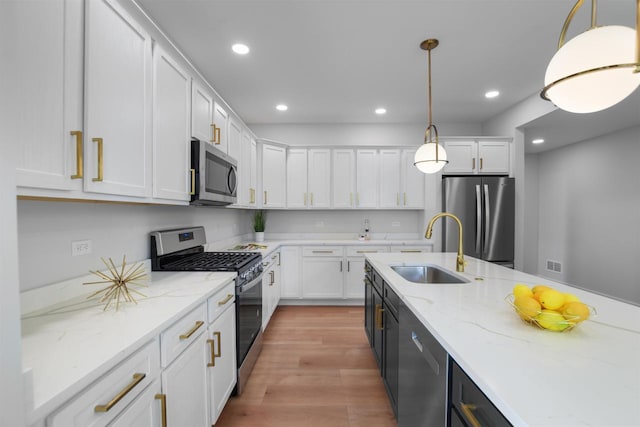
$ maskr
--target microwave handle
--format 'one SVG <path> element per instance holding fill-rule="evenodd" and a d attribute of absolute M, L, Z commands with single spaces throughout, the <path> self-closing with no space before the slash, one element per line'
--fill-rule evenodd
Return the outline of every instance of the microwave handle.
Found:
<path fill-rule="evenodd" d="M 232 166 L 231 165 L 227 179 L 227 185 L 231 194 L 235 194 L 238 185 L 236 168 Z"/>

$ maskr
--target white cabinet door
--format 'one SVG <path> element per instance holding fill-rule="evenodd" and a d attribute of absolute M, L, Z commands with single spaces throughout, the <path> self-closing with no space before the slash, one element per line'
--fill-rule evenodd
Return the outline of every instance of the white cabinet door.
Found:
<path fill-rule="evenodd" d="M 452 174 L 452 173 L 467 174 L 475 173 L 477 169 L 476 159 L 477 155 L 477 145 L 475 141 L 448 141 L 444 144 L 449 163 L 444 168 L 442 172 Z"/>
<path fill-rule="evenodd" d="M 236 120 L 234 118 L 230 118 L 228 128 L 228 155 L 240 163 L 241 157 L 241 149 L 242 131 L 242 127 L 240 123 Z"/>
<path fill-rule="evenodd" d="M 280 249 L 281 271 L 280 282 L 281 290 L 280 294 L 282 298 L 300 298 L 302 294 L 301 289 L 300 260 L 300 252 L 298 247 L 293 246 L 291 247 L 283 247 Z"/>
<path fill-rule="evenodd" d="M 250 162 L 251 166 L 250 169 L 251 173 L 250 178 L 250 206 L 256 206 L 257 202 L 256 197 L 258 177 L 257 160 L 258 153 L 257 152 L 257 143 L 255 139 L 251 138 L 250 155 Z"/>
<path fill-rule="evenodd" d="M 307 182 L 307 176 L 308 172 L 307 165 L 307 149 L 301 149 L 289 148 L 287 156 L 287 207 L 292 208 L 304 208 L 308 205 Z"/>
<path fill-rule="evenodd" d="M 236 366 L 236 357 L 235 304 L 231 304 L 214 322 L 209 328 L 208 337 L 210 359 L 208 369 L 208 379 L 210 394 L 209 400 L 211 417 L 207 425 L 212 425 L 216 422 L 231 394 L 236 384 L 237 375 Z M 175 425 L 196 425 L 183 422 Z"/>
<path fill-rule="evenodd" d="M 400 150 L 391 150 L 381 149 L 379 153 L 380 160 L 379 175 L 380 190 L 379 195 L 379 207 L 384 208 L 397 208 L 401 206 L 400 191 Z"/>
<path fill-rule="evenodd" d="M 243 128 L 241 142 L 241 156 L 238 166 L 239 173 L 238 192 L 238 201 L 241 206 L 250 206 L 251 204 L 253 194 L 251 186 L 251 134 L 245 129 Z"/>
<path fill-rule="evenodd" d="M 160 380 L 156 380 L 151 384 L 128 406 L 122 412 L 114 421 L 109 424 L 109 427 L 128 427 L 132 426 L 139 427 L 162 427 L 162 408 L 164 396 L 161 392 L 161 387 Z"/>
<path fill-rule="evenodd" d="M 270 267 L 264 267 L 262 281 L 262 330 L 264 331 L 267 327 L 270 316 L 270 308 L 271 300 L 270 291 L 272 283 L 272 277 L 271 272 L 272 272 Z M 269 263 L 267 261 L 263 261 L 263 266 Z"/>
<path fill-rule="evenodd" d="M 13 15 L 8 32 L 13 35 L 13 41 L 5 40 L 19 64 L 21 74 L 20 79 L 11 83 L 19 86 L 20 97 L 11 101 L 11 108 L 22 113 L 14 116 L 20 121 L 14 124 L 20 133 L 19 139 L 12 142 L 18 145 L 17 156 L 16 182 L 18 186 L 63 190 L 81 190 L 83 166 L 82 110 L 83 70 L 83 2 L 79 0 L 54 0 L 43 2 L 19 2 L 11 6 Z"/>
<path fill-rule="evenodd" d="M 377 153 L 375 149 L 362 149 L 357 151 L 356 156 L 356 184 L 357 188 L 356 193 L 356 207 L 361 208 L 373 208 L 377 207 L 378 201 L 378 168 Z"/>
<path fill-rule="evenodd" d="M 308 184 L 309 202 L 308 206 L 312 208 L 330 208 L 331 168 L 331 151 L 328 149 L 310 149 L 308 152 Z"/>
<path fill-rule="evenodd" d="M 228 153 L 228 114 L 224 108 L 216 102 L 214 103 L 213 120 L 213 132 L 214 130 L 213 144 L 219 149 L 225 153 Z"/>
<path fill-rule="evenodd" d="M 271 295 L 270 310 L 270 316 L 273 314 L 279 304 L 281 296 L 281 281 L 282 283 L 281 275 L 282 277 L 281 256 L 280 251 L 272 254 L 273 262 L 274 262 L 272 270 L 273 272 L 273 276 L 270 295 Z"/>
<path fill-rule="evenodd" d="M 497 173 L 508 174 L 509 172 L 510 157 L 509 152 L 509 142 L 503 141 L 478 141 L 479 173 Z"/>
<path fill-rule="evenodd" d="M 211 92 L 194 80 L 192 83 L 192 120 L 191 127 L 192 136 L 202 141 L 207 141 L 213 143 L 214 132 L 213 129 L 213 96 Z"/>
<path fill-rule="evenodd" d="M 282 147 L 269 144 L 262 144 L 262 171 L 263 193 L 263 206 L 266 208 L 279 207 L 277 208 L 285 207 L 286 169 L 286 150 Z"/>
<path fill-rule="evenodd" d="M 342 298 L 343 294 L 343 274 L 344 262 L 342 257 L 303 257 L 302 266 L 302 294 L 303 298 Z"/>
<path fill-rule="evenodd" d="M 347 257 L 347 270 L 345 276 L 345 292 L 344 297 L 348 299 L 364 299 L 364 269 L 365 261 L 363 257 Z"/>
<path fill-rule="evenodd" d="M 335 208 L 354 208 L 354 200 L 356 173 L 355 151 L 350 149 L 333 149 L 333 156 L 332 192 L 333 202 L 332 206 Z"/>
<path fill-rule="evenodd" d="M 203 426 L 210 425 L 208 388 L 207 383 L 207 365 L 210 361 L 210 346 L 207 342 L 207 334 L 203 333 L 162 372 L 162 388 L 166 398 L 167 426 Z"/>
<path fill-rule="evenodd" d="M 424 209 L 425 205 L 425 183 L 426 175 L 418 170 L 413 164 L 416 150 L 412 149 L 404 149 L 401 155 L 401 187 L 403 190 L 401 197 L 401 203 L 404 208 L 413 208 Z"/>
<path fill-rule="evenodd" d="M 136 22 L 113 0 L 86 1 L 85 42 L 85 169 L 84 190 L 90 192 L 145 197 L 151 195 L 151 106 L 152 74 L 151 39 L 148 33 Z"/>
<path fill-rule="evenodd" d="M 185 201 L 189 201 L 190 177 L 189 171 L 190 163 L 190 110 L 191 78 L 161 47 L 155 46 L 154 53 L 153 142 L 153 197 L 158 198 Z"/>

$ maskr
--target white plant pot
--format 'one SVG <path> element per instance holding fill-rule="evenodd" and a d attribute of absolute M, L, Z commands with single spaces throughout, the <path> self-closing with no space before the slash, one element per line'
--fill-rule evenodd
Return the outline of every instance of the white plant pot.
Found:
<path fill-rule="evenodd" d="M 264 242 L 264 232 L 255 232 L 255 241 L 258 242 Z"/>

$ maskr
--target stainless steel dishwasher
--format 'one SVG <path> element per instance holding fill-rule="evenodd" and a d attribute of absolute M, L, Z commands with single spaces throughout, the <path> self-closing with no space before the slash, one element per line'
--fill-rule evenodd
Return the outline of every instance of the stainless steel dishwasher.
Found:
<path fill-rule="evenodd" d="M 446 426 L 447 419 L 446 402 L 447 367 L 447 354 L 444 349 L 402 301 L 399 312 L 400 330 L 399 334 L 398 427 L 429 427 Z"/>

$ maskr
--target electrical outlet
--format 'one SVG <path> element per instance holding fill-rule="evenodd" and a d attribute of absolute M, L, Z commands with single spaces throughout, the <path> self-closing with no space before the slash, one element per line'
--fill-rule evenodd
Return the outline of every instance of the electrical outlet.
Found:
<path fill-rule="evenodd" d="M 73 241 L 71 244 L 71 255 L 74 256 L 86 255 L 92 253 L 92 244 L 91 240 L 83 240 L 81 241 Z"/>

